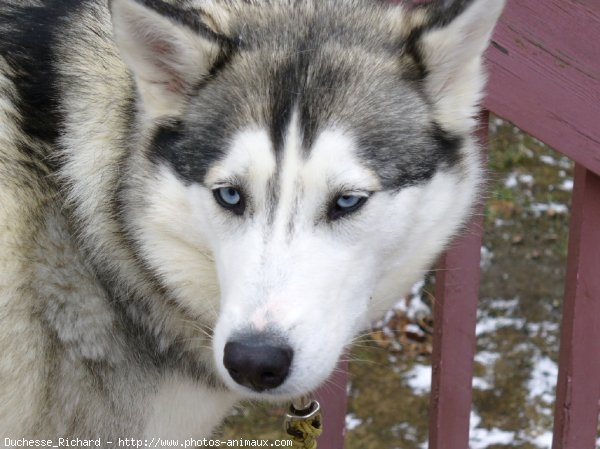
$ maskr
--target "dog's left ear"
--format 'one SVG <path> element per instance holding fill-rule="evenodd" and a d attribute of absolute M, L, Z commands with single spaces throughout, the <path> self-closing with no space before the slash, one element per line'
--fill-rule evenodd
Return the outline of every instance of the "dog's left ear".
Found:
<path fill-rule="evenodd" d="M 129 68 L 133 76 L 141 103 L 141 111 L 150 119 L 162 116 L 175 116 L 180 113 L 188 93 L 200 82 L 210 76 L 211 70 L 226 49 L 228 39 L 217 30 L 227 21 L 225 11 L 220 11 L 213 2 L 206 2 L 206 6 L 215 10 L 184 10 L 161 0 L 110 0 L 110 5 L 115 41 L 123 60 Z"/>
<path fill-rule="evenodd" d="M 420 22 L 413 30 L 407 41 L 408 49 L 421 66 L 423 72 L 426 91 L 435 106 L 436 112 L 445 124 L 458 131 L 467 131 L 464 126 L 475 123 L 471 120 L 476 113 L 486 79 L 482 65 L 482 56 L 489 43 L 493 30 L 505 4 L 505 0 L 441 0 L 434 3 L 423 16 L 423 11 L 415 11 L 416 16 L 421 15 Z"/>

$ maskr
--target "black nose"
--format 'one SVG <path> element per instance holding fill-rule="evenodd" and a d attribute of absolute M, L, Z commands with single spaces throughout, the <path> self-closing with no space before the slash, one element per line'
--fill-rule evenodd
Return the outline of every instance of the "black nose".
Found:
<path fill-rule="evenodd" d="M 239 384 L 260 392 L 280 386 L 285 380 L 288 375 L 293 356 L 293 350 L 285 345 L 274 345 L 259 337 L 251 337 L 236 341 L 230 341 L 225 345 L 223 362 L 231 377 Z"/>

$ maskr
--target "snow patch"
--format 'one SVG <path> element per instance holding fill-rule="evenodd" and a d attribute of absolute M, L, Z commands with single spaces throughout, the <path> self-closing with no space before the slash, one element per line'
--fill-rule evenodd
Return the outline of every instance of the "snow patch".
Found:
<path fill-rule="evenodd" d="M 518 184 L 517 175 L 514 173 L 510 173 L 507 177 L 504 183 L 505 187 L 510 188 L 514 188 L 518 186 Z"/>
<path fill-rule="evenodd" d="M 390 312 L 390 317 L 387 317 L 383 320 L 387 322 L 395 315 L 395 311 L 403 312 L 410 320 L 417 320 L 425 316 L 429 316 L 431 313 L 431 309 L 422 299 L 422 290 L 425 284 L 425 280 L 423 279 L 414 284 L 411 289 L 410 298 L 404 298 L 397 303 Z"/>
<path fill-rule="evenodd" d="M 532 186 L 534 183 L 534 178 L 532 175 L 528 174 L 521 174 L 518 176 L 518 180 L 519 182 L 528 186 Z"/>
<path fill-rule="evenodd" d="M 481 424 L 481 418 L 476 413 L 472 411 L 470 421 L 471 430 L 470 437 L 470 449 L 486 449 L 490 446 L 495 445 L 511 445 L 514 441 L 516 436 L 514 432 L 504 431 L 497 428 L 486 429 L 477 427 Z"/>
<path fill-rule="evenodd" d="M 499 353 L 488 351 L 479 351 L 475 356 L 475 361 L 487 367 L 492 367 L 495 363 L 502 355 Z"/>
<path fill-rule="evenodd" d="M 549 431 L 547 431 L 542 434 L 536 437 L 532 442 L 541 449 L 550 449 L 552 445 L 553 433 Z"/>
<path fill-rule="evenodd" d="M 541 216 L 542 213 L 563 214 L 567 214 L 569 210 L 567 205 L 559 203 L 549 202 L 551 203 L 535 203 L 531 204 L 530 209 L 534 214 L 537 217 Z"/>
<path fill-rule="evenodd" d="M 480 252 L 480 267 L 482 270 L 486 270 L 490 268 L 494 257 L 494 253 L 486 247 L 482 245 Z"/>
<path fill-rule="evenodd" d="M 488 333 L 495 332 L 502 328 L 511 327 L 518 329 L 522 328 L 526 325 L 525 319 L 520 318 L 504 317 L 480 317 L 478 321 L 476 328 L 476 334 L 477 336 Z"/>
<path fill-rule="evenodd" d="M 540 397 L 545 403 L 549 404 L 553 403 L 554 399 L 557 376 L 558 376 L 558 365 L 552 360 L 546 356 L 540 356 L 535 360 L 528 385 L 530 398 L 534 399 Z"/>
<path fill-rule="evenodd" d="M 416 364 L 411 370 L 406 373 L 405 379 L 409 387 L 417 394 L 421 395 L 430 392 L 431 387 L 432 371 L 432 367 L 430 366 Z"/>
<path fill-rule="evenodd" d="M 493 388 L 487 380 L 483 378 L 479 377 L 474 377 L 472 381 L 472 387 L 473 389 L 482 390 L 489 390 Z"/>
<path fill-rule="evenodd" d="M 566 179 L 565 178 L 559 187 L 561 190 L 566 191 L 572 191 L 574 186 L 574 181 L 571 179 Z"/>
<path fill-rule="evenodd" d="M 512 299 L 506 299 L 500 298 L 491 300 L 488 304 L 488 307 L 495 310 L 509 311 L 513 311 L 518 305 L 520 298 L 516 297 Z"/>
<path fill-rule="evenodd" d="M 363 424 L 363 420 L 359 418 L 353 413 L 350 413 L 346 415 L 345 420 L 345 426 L 347 431 L 352 431 L 359 427 L 359 426 Z"/>
<path fill-rule="evenodd" d="M 552 157 L 548 155 L 541 155 L 539 158 L 541 162 L 551 166 L 555 166 L 557 165 L 557 161 Z"/>

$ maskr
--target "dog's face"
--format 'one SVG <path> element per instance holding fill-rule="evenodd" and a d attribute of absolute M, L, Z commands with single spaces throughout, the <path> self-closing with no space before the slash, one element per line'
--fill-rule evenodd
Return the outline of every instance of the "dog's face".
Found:
<path fill-rule="evenodd" d="M 502 6 L 499 0 L 473 0 L 460 7 L 438 7 L 410 12 L 374 1 L 308 1 L 301 5 L 283 0 L 261 6 L 261 2 L 199 2 L 201 10 L 183 10 L 150 2 L 112 0 L 116 40 L 137 84 L 141 143 L 134 144 L 128 168 L 134 181 L 124 190 L 135 207 L 129 212 L 130 232 L 146 262 L 189 314 L 214 328 L 212 343 L 216 368 L 228 387 L 246 396 L 277 399 L 301 395 L 319 386 L 330 374 L 353 336 L 421 276 L 468 215 L 479 183 L 479 164 L 472 138 L 473 119 L 483 83 L 480 59 Z"/>

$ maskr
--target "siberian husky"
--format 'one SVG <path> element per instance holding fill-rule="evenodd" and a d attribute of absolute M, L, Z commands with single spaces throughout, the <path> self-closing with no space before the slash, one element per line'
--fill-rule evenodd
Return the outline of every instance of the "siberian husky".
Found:
<path fill-rule="evenodd" d="M 480 185 L 481 163 L 473 133 L 485 79 L 481 60 L 504 0 L 454 0 L 412 6 L 367 0 L 0 0 L 0 438 L 30 438 L 207 437 L 236 401 L 247 398 L 282 401 L 310 392 L 327 380 L 346 344 L 420 277 L 469 216 Z"/>

